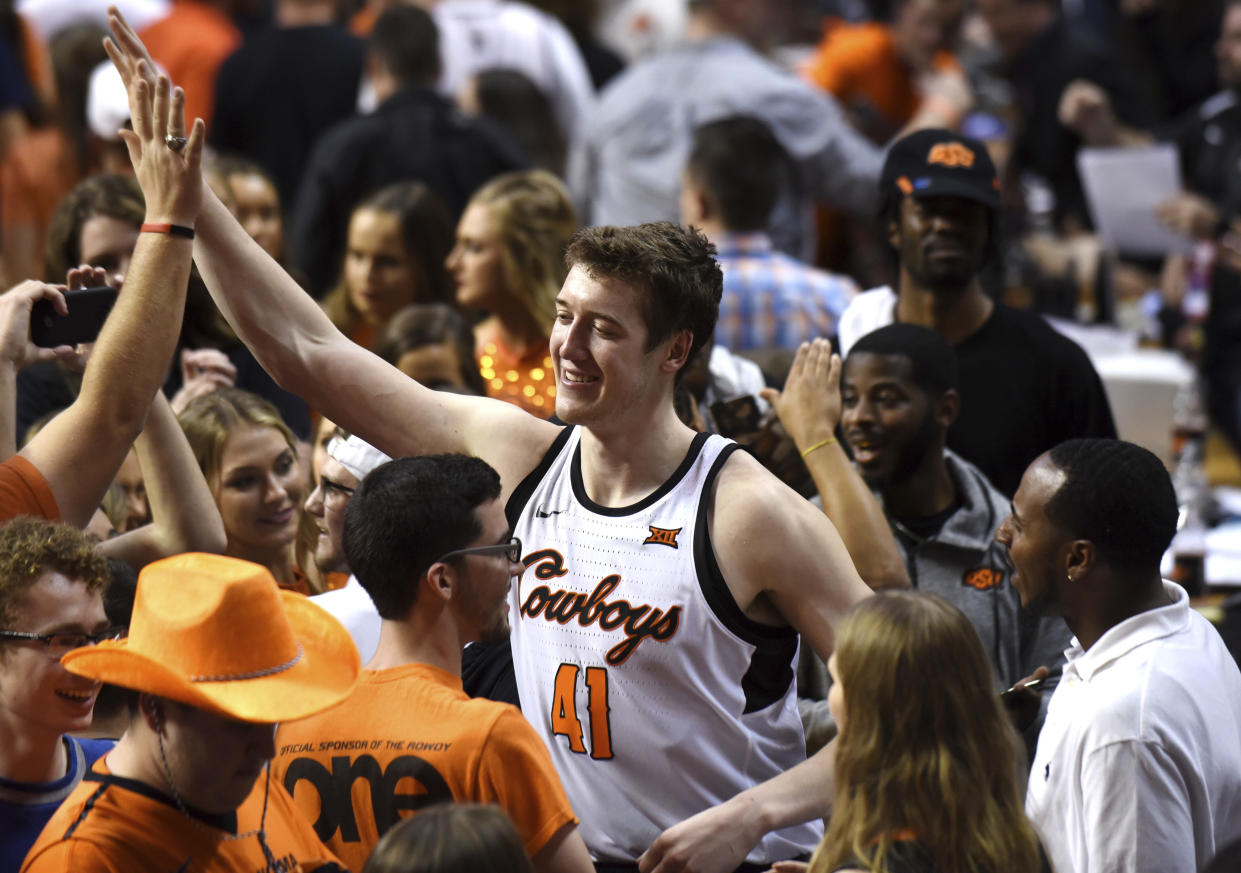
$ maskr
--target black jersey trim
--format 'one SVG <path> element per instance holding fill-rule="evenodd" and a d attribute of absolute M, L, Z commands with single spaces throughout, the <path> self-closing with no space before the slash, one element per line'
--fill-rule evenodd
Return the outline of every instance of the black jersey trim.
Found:
<path fill-rule="evenodd" d="M 70 838 L 78 827 L 88 816 L 99 797 L 103 794 L 108 785 L 104 784 L 99 786 L 91 795 L 87 800 L 79 814 L 65 832 L 62 839 L 66 840 Z"/>
<path fill-rule="evenodd" d="M 575 426 L 567 426 L 562 429 L 537 465 L 518 485 L 510 496 L 505 508 L 506 518 L 511 529 L 515 529 L 521 514 L 534 492 L 564 447 Z"/>
<path fill-rule="evenodd" d="M 792 663 L 799 637 L 791 627 L 776 627 L 757 622 L 745 615 L 737 604 L 722 575 L 711 544 L 708 518 L 715 482 L 725 462 L 740 446 L 732 444 L 723 449 L 708 472 L 699 500 L 693 547 L 695 565 L 700 589 L 710 609 L 728 630 L 755 647 L 750 664 L 741 681 L 745 702 L 744 714 L 759 711 L 782 699 L 795 679 Z"/>
<path fill-rule="evenodd" d="M 575 497 L 582 506 L 595 514 L 611 517 L 627 516 L 645 510 L 672 491 L 689 472 L 705 445 L 709 435 L 703 432 L 695 435 L 689 450 L 676 470 L 659 488 L 636 503 L 621 507 L 609 507 L 598 504 L 589 498 L 585 490 L 581 466 L 581 442 L 576 448 L 570 463 L 571 483 Z"/>
<path fill-rule="evenodd" d="M 173 798 L 146 783 L 108 773 L 100 773 L 92 770 L 84 776 L 84 781 L 89 781 L 102 783 L 100 788 L 91 799 L 98 796 L 110 785 L 136 793 L 176 809 L 182 809 Z M 236 813 L 210 814 L 185 804 L 184 812 L 206 824 L 236 835 L 238 826 Z"/>

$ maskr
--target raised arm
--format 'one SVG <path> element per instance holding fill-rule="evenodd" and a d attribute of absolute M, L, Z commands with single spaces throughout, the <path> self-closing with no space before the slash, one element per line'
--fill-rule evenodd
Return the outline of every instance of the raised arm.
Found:
<path fill-rule="evenodd" d="M 771 404 L 802 455 L 816 485 L 826 516 L 832 521 L 859 574 L 872 588 L 909 587 L 910 581 L 904 561 L 883 511 L 875 497 L 855 469 L 835 436 L 841 413 L 840 383 L 842 367 L 839 356 L 832 354 L 830 341 L 817 339 L 812 343 L 803 343 L 799 348 L 782 392 L 767 388 L 762 394 Z"/>
<path fill-rule="evenodd" d="M 167 233 L 141 233 L 135 247 L 125 287 L 98 336 L 77 400 L 47 425 L 20 453 L 46 478 L 65 521 L 82 526 L 89 521 L 140 429 L 153 396 L 164 380 L 181 324 L 192 253 L 190 240 Z M 130 95 L 133 130 L 122 133 L 146 197 L 146 223 L 192 226 L 199 209 L 203 124 L 197 120 L 184 148 L 176 152 L 164 144 L 166 135 L 185 135 L 184 96 L 179 89 L 170 94 L 166 77 L 144 82 Z"/>
<path fill-rule="evenodd" d="M 290 276 L 255 243 L 205 184 L 202 210 L 198 220 L 194 255 L 205 283 L 225 318 L 263 366 L 283 388 L 303 397 L 314 409 L 394 457 L 443 452 L 462 452 L 482 457 L 500 472 L 506 489 L 512 489 L 535 464 L 555 437 L 557 428 L 503 402 L 430 391 L 344 336 Z M 133 96 L 140 82 L 139 64 L 149 65 L 145 48 L 114 8 L 108 18 L 118 48 L 110 54 Z"/>
<path fill-rule="evenodd" d="M 189 551 L 220 553 L 226 548 L 227 536 L 214 499 L 183 432 L 162 392 L 157 392 L 142 432 L 135 443 L 151 512 L 152 522 L 99 544 L 99 550 L 107 556 L 121 558 L 136 569 L 158 559 Z"/>

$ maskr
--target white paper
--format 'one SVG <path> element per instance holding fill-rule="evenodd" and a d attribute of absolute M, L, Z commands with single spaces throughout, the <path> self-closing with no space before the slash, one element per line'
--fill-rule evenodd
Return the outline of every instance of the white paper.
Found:
<path fill-rule="evenodd" d="M 1177 150 L 1170 144 L 1128 148 L 1081 148 L 1077 157 L 1080 178 L 1097 232 L 1107 246 L 1123 254 L 1154 255 L 1189 251 L 1194 246 L 1190 239 L 1173 231 L 1156 218 L 1155 207 L 1182 193 L 1182 186 Z"/>

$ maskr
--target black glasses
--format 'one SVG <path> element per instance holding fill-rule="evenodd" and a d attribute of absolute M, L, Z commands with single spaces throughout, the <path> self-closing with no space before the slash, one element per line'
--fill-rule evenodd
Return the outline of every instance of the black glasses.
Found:
<path fill-rule="evenodd" d="M 92 634 L 77 632 L 62 632 L 38 633 L 7 630 L 0 630 L 0 640 L 41 642 L 49 654 L 54 654 L 58 657 L 74 649 L 86 646 L 92 646 L 105 641 L 121 639 L 127 635 L 127 628 L 113 627 Z"/>
<path fill-rule="evenodd" d="M 470 547 L 449 552 L 439 558 L 435 563 L 443 562 L 455 558 L 468 555 L 503 555 L 510 563 L 519 563 L 521 558 L 522 546 L 519 538 L 512 536 L 507 542 L 486 546 Z"/>

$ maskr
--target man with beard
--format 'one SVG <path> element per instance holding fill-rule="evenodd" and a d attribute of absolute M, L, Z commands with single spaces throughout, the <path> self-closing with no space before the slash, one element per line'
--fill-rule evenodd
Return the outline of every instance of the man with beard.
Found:
<path fill-rule="evenodd" d="M 454 454 L 399 459 L 375 468 L 355 490 L 346 510 L 343 538 L 346 560 L 382 617 L 378 647 L 347 703 L 317 717 L 285 725 L 277 732 L 273 776 L 282 782 L 323 839 L 352 870 L 360 870 L 382 835 L 404 817 L 436 802 L 495 803 L 511 817 L 538 873 L 591 873 L 593 866 L 546 747 L 515 706 L 467 697 L 461 687 L 461 652 L 467 642 L 503 640 L 509 633 L 507 598 L 511 581 L 522 576 L 521 543 L 513 536 L 504 512 L 499 475 L 482 460 Z"/>
<path fill-rule="evenodd" d="M 1176 529 L 1178 502 L 1164 465 L 1149 451 L 1119 440 L 1070 440 L 1041 455 L 1026 472 L 996 537 L 1008 549 L 1023 606 L 1061 615 L 1074 635 L 1059 686 L 1051 699 L 1028 784 L 1025 810 L 1039 831 L 1052 869 L 1085 873 L 1122 870 L 1144 873 L 1203 869 L 1216 852 L 1241 835 L 1241 673 L 1214 627 L 1191 608 L 1185 590 L 1160 578 L 1160 560 Z"/>
<path fill-rule="evenodd" d="M 947 446 L 976 465 L 1003 494 L 1013 494 L 1025 468 L 1037 455 L 1067 438 L 1085 436 L 1115 437 L 1115 427 L 1101 381 L 1084 352 L 1072 341 L 1052 329 L 1039 315 L 994 302 L 983 290 L 978 273 L 998 252 L 996 221 L 999 204 L 999 185 L 994 166 L 982 143 L 941 129 L 918 130 L 894 144 L 886 157 L 881 179 L 881 219 L 888 239 L 899 259 L 898 290 L 882 287 L 857 296 L 840 321 L 841 350 L 847 354 L 859 337 L 892 322 L 919 324 L 936 330 L 955 350 L 959 368 L 961 413 L 948 431 Z"/>
<path fill-rule="evenodd" d="M 858 476 L 876 496 L 902 556 L 912 587 L 942 596 L 967 614 L 993 664 L 997 691 L 1008 688 L 1043 667 L 1050 669 L 1043 690 L 1055 682 L 1071 635 L 1060 617 L 1044 618 L 1021 609 L 1003 548 L 993 536 L 1008 512 L 1008 499 L 997 491 L 978 468 L 945 447 L 946 436 L 961 407 L 957 361 L 952 349 L 936 332 L 922 326 L 899 323 L 880 328 L 857 340 L 843 366 L 829 361 L 825 342 L 803 348 L 781 395 L 770 395 L 777 411 L 810 466 L 827 508 L 835 505 L 834 497 L 852 488 Z M 814 470 L 831 450 L 816 448 L 837 430 L 837 424 L 856 466 L 835 465 L 828 476 Z M 810 663 L 802 656 L 803 682 L 815 697 L 824 697 L 825 671 L 821 661 Z M 827 714 L 825 700 L 799 701 L 809 737 Z M 1042 719 L 1036 717 L 1026 732 L 1031 745 Z M 841 519 L 836 526 L 846 531 L 850 519 Z"/>

